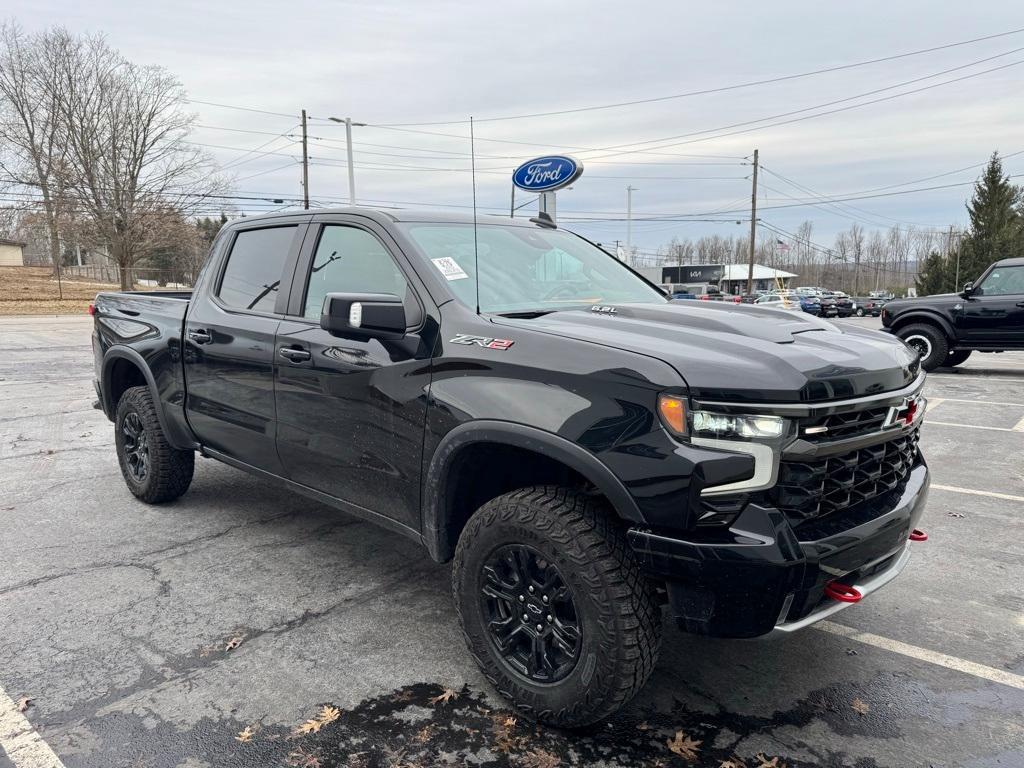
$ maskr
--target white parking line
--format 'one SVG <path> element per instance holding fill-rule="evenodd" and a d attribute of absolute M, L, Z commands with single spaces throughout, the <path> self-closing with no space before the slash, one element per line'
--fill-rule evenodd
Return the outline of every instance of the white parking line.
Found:
<path fill-rule="evenodd" d="M 987 405 L 1013 407 L 1024 408 L 1024 403 L 1012 403 L 995 401 L 991 401 L 979 399 L 961 399 L 945 397 L 928 398 L 929 406 L 934 402 L 937 405 L 943 402 L 950 402 Z"/>
<path fill-rule="evenodd" d="M 998 427 L 970 424 L 964 424 L 939 421 L 930 419 L 925 421 L 925 424 L 931 425 L 957 427 L 972 429 L 978 429 L 992 431 L 1010 432 L 1015 431 L 1015 428 Z"/>
<path fill-rule="evenodd" d="M 46 742 L 42 739 L 1 686 L 0 688 L 0 747 L 16 768 L 64 768 L 64 764 Z"/>
<path fill-rule="evenodd" d="M 960 487 L 943 485 L 932 483 L 930 488 L 940 490 L 971 495 L 983 496 L 1005 500 L 1024 502 L 1024 496 L 1020 496 L 1002 493 L 962 488 Z"/>
<path fill-rule="evenodd" d="M 1024 691 L 1024 677 L 1007 671 L 969 661 L 870 633 L 864 632 L 828 621 L 822 621 L 813 626 L 820 630 L 905 656 L 1018 689 Z"/>

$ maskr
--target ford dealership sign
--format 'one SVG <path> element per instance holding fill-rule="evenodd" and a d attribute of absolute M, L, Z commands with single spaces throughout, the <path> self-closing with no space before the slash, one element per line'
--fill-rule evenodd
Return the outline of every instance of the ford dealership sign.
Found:
<path fill-rule="evenodd" d="M 582 163 L 571 157 L 554 155 L 537 158 L 524 163 L 515 170 L 513 176 L 513 182 L 517 188 L 536 193 L 553 191 L 569 185 L 579 178 L 583 171 Z"/>

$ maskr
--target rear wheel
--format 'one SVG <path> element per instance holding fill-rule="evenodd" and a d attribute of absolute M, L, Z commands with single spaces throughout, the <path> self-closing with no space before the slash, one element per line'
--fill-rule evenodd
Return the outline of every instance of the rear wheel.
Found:
<path fill-rule="evenodd" d="M 459 540 L 453 567 L 454 598 L 467 644 L 488 680 L 526 716 L 561 727 L 580 727 L 599 721 L 619 709 L 639 691 L 652 671 L 660 644 L 661 616 L 651 585 L 642 575 L 624 535 L 603 503 L 569 489 L 548 486 L 524 488 L 491 500 L 472 516 Z"/>
<path fill-rule="evenodd" d="M 173 500 L 185 493 L 191 482 L 194 470 L 194 452 L 174 449 L 165 438 L 148 387 L 136 386 L 125 391 L 118 404 L 115 420 L 115 442 L 120 468 L 129 490 L 138 498 L 149 503 L 161 503 Z"/>
<path fill-rule="evenodd" d="M 927 371 L 931 371 L 945 364 L 949 353 L 947 340 L 943 332 L 935 326 L 928 324 L 918 323 L 909 325 L 897 331 L 897 335 L 909 346 L 917 352 L 921 361 L 921 367 Z"/>
<path fill-rule="evenodd" d="M 865 315 L 865 311 L 863 307 L 858 306 L 856 310 L 856 316 L 859 317 L 864 317 Z"/>
<path fill-rule="evenodd" d="M 966 361 L 971 354 L 972 350 L 958 350 L 949 352 L 946 359 L 942 365 L 946 367 L 954 367 L 959 365 Z"/>

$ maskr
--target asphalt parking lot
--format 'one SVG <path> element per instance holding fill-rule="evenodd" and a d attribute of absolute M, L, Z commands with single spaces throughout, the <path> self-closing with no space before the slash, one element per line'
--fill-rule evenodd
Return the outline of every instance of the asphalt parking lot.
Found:
<path fill-rule="evenodd" d="M 517 721 L 477 671 L 464 648 L 450 600 L 447 567 L 436 566 L 415 544 L 211 461 L 199 461 L 190 493 L 167 507 L 147 507 L 128 494 L 117 467 L 110 423 L 93 407 L 89 317 L 0 318 L 0 768 L 147 766 L 504 766 L 844 766 L 1024 766 L 1024 353 L 974 356 L 958 370 L 930 374 L 926 392 L 931 402 L 922 440 L 934 482 L 923 526 L 930 532 L 902 576 L 863 604 L 839 613 L 831 622 L 778 642 L 721 641 L 687 636 L 668 626 L 660 663 L 643 693 L 609 724 L 582 735 L 560 732 Z M 688 758 L 669 749 L 678 734 L 697 742 Z M 877 318 L 836 321 L 878 327 Z M 15 703 L 31 698 L 23 715 Z"/>

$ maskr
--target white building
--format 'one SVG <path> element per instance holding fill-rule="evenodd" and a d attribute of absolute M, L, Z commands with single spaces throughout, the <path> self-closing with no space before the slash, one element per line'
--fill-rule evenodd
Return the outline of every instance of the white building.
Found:
<path fill-rule="evenodd" d="M 679 265 L 648 268 L 640 270 L 643 275 L 653 282 L 663 284 L 714 284 L 724 293 L 741 294 L 746 292 L 749 264 L 727 264 L 725 265 Z M 755 291 L 790 287 L 790 281 L 798 275 L 755 263 L 753 270 L 753 287 Z"/>
<path fill-rule="evenodd" d="M 19 241 L 4 239 L 0 238 L 0 266 L 24 266 L 24 249 L 26 244 Z"/>

